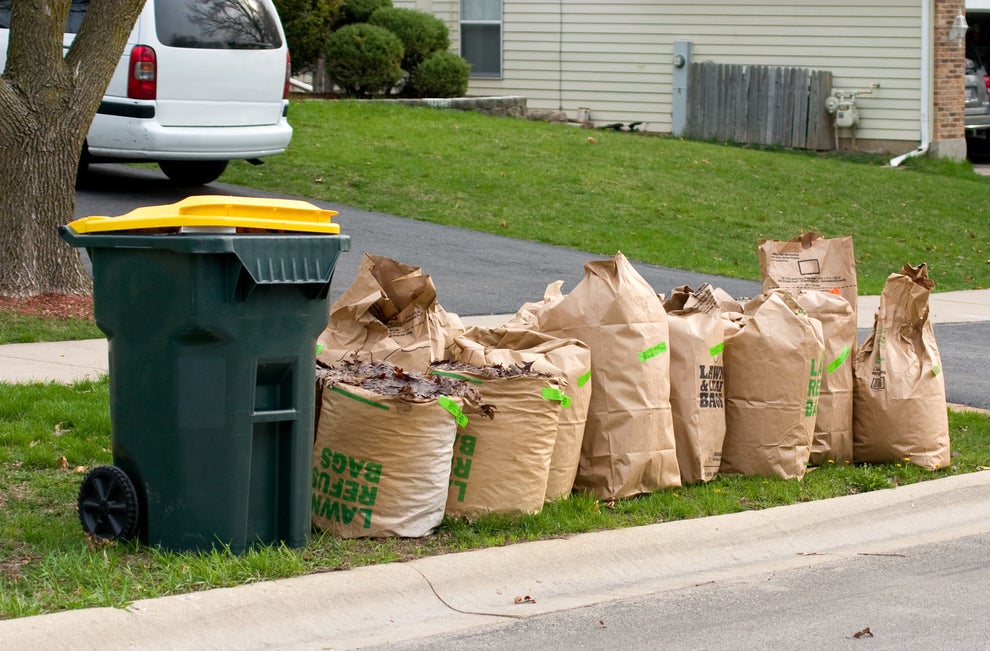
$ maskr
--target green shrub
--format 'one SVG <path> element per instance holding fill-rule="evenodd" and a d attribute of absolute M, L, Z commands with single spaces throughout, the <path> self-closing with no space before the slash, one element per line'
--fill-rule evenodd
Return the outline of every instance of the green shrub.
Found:
<path fill-rule="evenodd" d="M 293 69 L 300 70 L 312 68 L 324 50 L 326 41 L 334 26 L 338 21 L 343 0 L 275 0 L 274 4 L 281 18 L 292 59 Z"/>
<path fill-rule="evenodd" d="M 418 97 L 452 97 L 463 96 L 467 90 L 470 65 L 465 59 L 449 51 L 434 52 L 418 66 L 412 77 L 411 85 Z"/>
<path fill-rule="evenodd" d="M 338 28 L 349 24 L 362 23 L 366 23 L 373 12 L 379 8 L 388 7 L 392 7 L 392 0 L 344 0 L 338 21 L 335 26 Z"/>
<path fill-rule="evenodd" d="M 449 31 L 443 21 L 428 13 L 412 9 L 389 7 L 376 9 L 368 19 L 368 23 L 385 28 L 392 32 L 403 42 L 404 52 L 402 63 L 403 70 L 410 74 L 432 53 L 447 50 L 450 46 Z"/>
<path fill-rule="evenodd" d="M 402 44 L 398 37 L 385 28 L 363 23 L 343 26 L 329 37 L 326 49 L 326 68 L 330 77 L 350 97 L 367 97 L 386 94 L 402 77 L 401 61 L 403 54 Z"/>

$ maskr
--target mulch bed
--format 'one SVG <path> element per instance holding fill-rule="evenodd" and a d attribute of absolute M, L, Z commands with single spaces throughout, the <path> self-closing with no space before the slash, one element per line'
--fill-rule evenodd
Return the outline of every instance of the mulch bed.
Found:
<path fill-rule="evenodd" d="M 20 298 L 5 297 L 0 296 L 0 311 L 4 311 L 43 318 L 60 318 L 93 319 L 93 296 L 85 296 L 52 293 Z"/>

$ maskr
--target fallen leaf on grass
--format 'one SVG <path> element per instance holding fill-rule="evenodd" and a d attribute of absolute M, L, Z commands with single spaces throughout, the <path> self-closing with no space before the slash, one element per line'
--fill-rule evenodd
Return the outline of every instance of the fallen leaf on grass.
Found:
<path fill-rule="evenodd" d="M 20 569 L 38 557 L 30 555 L 23 555 L 0 561 L 0 575 L 6 576 L 11 581 L 20 581 L 24 579 Z"/>
<path fill-rule="evenodd" d="M 514 600 L 514 604 L 535 604 L 537 601 L 527 594 L 526 596 L 516 596 Z"/>
<path fill-rule="evenodd" d="M 64 469 L 68 469 L 69 465 L 67 459 L 64 455 L 60 457 L 59 463 L 61 468 Z"/>
<path fill-rule="evenodd" d="M 89 551 L 93 552 L 97 550 L 114 544 L 114 541 L 99 537 L 89 533 L 86 533 L 86 540 Z"/>
<path fill-rule="evenodd" d="M 875 636 L 871 631 L 869 627 L 867 627 L 859 631 L 851 636 L 855 639 L 866 638 L 871 638 Z"/>
<path fill-rule="evenodd" d="M 88 471 L 88 467 L 80 465 L 81 466 L 77 466 L 73 469 L 73 473 L 78 474 L 84 474 Z"/>

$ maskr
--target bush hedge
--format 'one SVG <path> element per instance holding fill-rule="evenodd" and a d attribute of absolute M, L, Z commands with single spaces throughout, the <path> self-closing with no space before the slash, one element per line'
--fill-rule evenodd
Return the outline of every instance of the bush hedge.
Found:
<path fill-rule="evenodd" d="M 326 69 L 332 80 L 350 97 L 369 97 L 385 95 L 403 76 L 401 65 L 403 50 L 402 41 L 394 34 L 385 28 L 365 23 L 358 23 L 342 27 L 334 32 L 328 40 L 326 48 Z"/>
<path fill-rule="evenodd" d="M 396 35 L 402 42 L 404 49 L 402 67 L 405 72 L 413 74 L 418 66 L 432 53 L 449 49 L 450 44 L 449 31 L 443 21 L 428 13 L 412 9 L 391 7 L 384 7 L 374 11 L 368 20 L 370 24 L 376 25 L 387 29 Z"/>
<path fill-rule="evenodd" d="M 344 0 L 340 10 L 340 15 L 338 21 L 335 26 L 337 28 L 350 24 L 361 23 L 366 23 L 373 12 L 380 8 L 389 7 L 393 7 L 392 0 Z"/>
<path fill-rule="evenodd" d="M 456 97 L 463 96 L 467 90 L 470 65 L 465 59 L 451 52 L 445 50 L 436 52 L 426 58 L 417 68 L 411 79 L 411 84 L 418 97 Z"/>

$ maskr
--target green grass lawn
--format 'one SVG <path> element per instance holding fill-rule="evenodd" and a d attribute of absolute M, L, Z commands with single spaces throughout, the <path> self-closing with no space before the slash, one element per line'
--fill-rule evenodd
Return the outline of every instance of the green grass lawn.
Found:
<path fill-rule="evenodd" d="M 990 245 L 987 238 L 990 180 L 974 173 L 969 164 L 910 159 L 900 168 L 885 167 L 887 157 L 834 155 L 756 149 L 625 133 L 581 129 L 572 126 L 376 102 L 296 100 L 288 113 L 295 132 L 288 152 L 257 166 L 235 161 L 221 180 L 287 195 L 318 199 L 360 208 L 611 255 L 620 250 L 632 259 L 699 272 L 759 280 L 756 244 L 761 239 L 789 239 L 809 229 L 831 237 L 854 236 L 861 294 L 878 294 L 887 276 L 907 263 L 927 262 L 938 291 L 990 287 Z"/>
<path fill-rule="evenodd" d="M 32 343 L 47 341 L 64 341 L 85 339 L 104 338 L 103 334 L 92 319 L 66 318 L 46 318 L 19 314 L 7 311 L 0 310 L 0 344 Z"/>
<path fill-rule="evenodd" d="M 86 538 L 77 517 L 76 498 L 84 472 L 97 465 L 110 464 L 109 383 L 105 380 L 66 386 L 52 384 L 0 385 L 0 619 L 95 606 L 121 607 L 136 599 L 235 585 L 297 575 L 595 531 L 758 509 L 870 491 L 983 469 L 990 463 L 990 417 L 975 413 L 949 413 L 952 465 L 934 473 L 909 464 L 861 465 L 831 464 L 809 471 L 801 481 L 753 477 L 721 476 L 709 483 L 669 489 L 608 505 L 584 494 L 549 503 L 540 514 L 515 517 L 494 515 L 470 519 L 446 518 L 436 535 L 421 539 L 350 540 L 316 535 L 305 548 L 261 547 L 237 557 L 222 550 L 209 553 L 172 553 L 131 543 L 94 544 Z"/>

